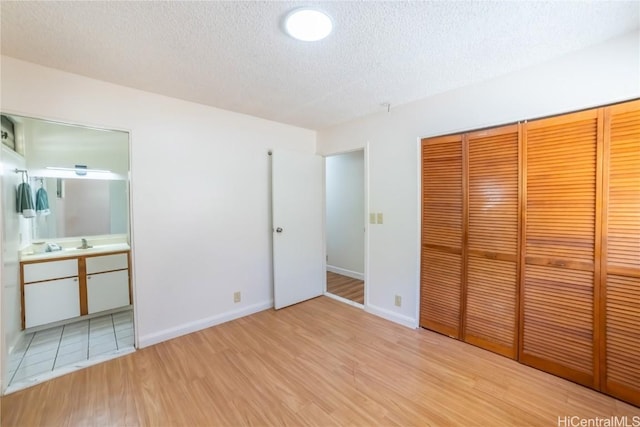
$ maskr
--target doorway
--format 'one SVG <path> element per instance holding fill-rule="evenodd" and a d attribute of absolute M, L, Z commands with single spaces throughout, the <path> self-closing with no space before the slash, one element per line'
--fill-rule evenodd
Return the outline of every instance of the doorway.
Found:
<path fill-rule="evenodd" d="M 9 393 L 55 377 L 135 350 L 131 272 L 129 186 L 129 132 L 94 128 L 23 116 L 2 112 L 3 134 L 13 139 L 13 144 L 2 143 L 0 157 L 2 168 L 2 197 L 0 209 L 2 219 L 1 264 L 2 335 L 0 340 L 1 378 L 1 394 Z M 21 195 L 18 205 L 16 194 Z"/>
<path fill-rule="evenodd" d="M 326 295 L 353 305 L 364 307 L 365 301 L 365 238 L 366 234 L 365 173 L 365 153 L 363 148 L 359 150 L 327 156 L 325 161 L 326 253 L 327 276 Z"/>

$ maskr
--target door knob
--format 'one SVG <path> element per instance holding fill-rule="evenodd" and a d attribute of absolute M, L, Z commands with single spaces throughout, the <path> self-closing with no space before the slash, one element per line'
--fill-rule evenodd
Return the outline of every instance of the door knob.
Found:
<path fill-rule="evenodd" d="M 277 233 L 280 233 L 284 230 L 280 227 L 277 227 L 276 230 Z"/>

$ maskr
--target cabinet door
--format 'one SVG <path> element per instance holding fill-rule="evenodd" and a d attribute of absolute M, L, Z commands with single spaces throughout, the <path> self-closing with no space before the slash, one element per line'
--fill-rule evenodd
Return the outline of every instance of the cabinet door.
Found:
<path fill-rule="evenodd" d="M 531 122 L 524 125 L 525 132 L 526 184 L 524 188 L 526 195 L 526 226 L 524 274 L 522 288 L 522 330 L 520 346 L 520 360 L 524 363 L 589 386 L 595 386 L 595 370 L 597 366 L 597 353 L 594 347 L 595 263 L 594 258 L 600 249 L 596 247 L 597 183 L 598 109 Z"/>
<path fill-rule="evenodd" d="M 603 265 L 602 269 L 604 290 L 601 304 L 603 316 L 601 325 L 605 336 L 603 378 L 603 391 L 640 406 L 640 100 L 611 107 L 605 109 L 605 135 L 604 139 L 605 165 L 605 203 L 603 227 Z"/>
<path fill-rule="evenodd" d="M 87 276 L 87 288 L 88 310 L 89 314 L 129 305 L 130 304 L 129 293 L 129 281 L 128 270 L 120 270 L 105 273 L 93 274 Z"/>
<path fill-rule="evenodd" d="M 424 327 L 456 338 L 460 338 L 462 277 L 463 219 L 462 135 L 423 139 L 422 144 L 422 228 L 420 325 Z"/>
<path fill-rule="evenodd" d="M 29 284 L 24 285 L 25 321 L 25 327 L 32 327 L 80 316 L 80 307 L 78 278 L 76 277 Z"/>
<path fill-rule="evenodd" d="M 512 358 L 516 358 L 517 342 L 517 292 L 519 184 L 518 125 L 513 125 L 468 134 L 468 235 L 466 295 L 464 331 L 464 340 L 470 343 Z"/>

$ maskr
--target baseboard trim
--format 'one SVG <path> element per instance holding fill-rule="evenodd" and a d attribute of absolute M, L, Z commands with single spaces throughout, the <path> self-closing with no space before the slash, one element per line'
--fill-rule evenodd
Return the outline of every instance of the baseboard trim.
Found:
<path fill-rule="evenodd" d="M 327 265 L 326 270 L 334 273 L 346 276 L 352 278 L 360 280 L 364 280 L 364 274 L 345 269 L 339 267 Z"/>
<path fill-rule="evenodd" d="M 175 327 L 156 332 L 139 337 L 138 344 L 138 348 L 142 348 L 185 335 L 243 317 L 262 311 L 269 309 L 273 307 L 273 300 L 263 302 L 243 307 L 239 309 L 226 312 L 207 318 L 191 322 Z"/>
<path fill-rule="evenodd" d="M 383 308 L 369 304 L 364 306 L 364 310 L 369 313 L 410 328 L 415 329 L 418 327 L 418 323 L 416 319 L 400 314 L 393 312 Z"/>

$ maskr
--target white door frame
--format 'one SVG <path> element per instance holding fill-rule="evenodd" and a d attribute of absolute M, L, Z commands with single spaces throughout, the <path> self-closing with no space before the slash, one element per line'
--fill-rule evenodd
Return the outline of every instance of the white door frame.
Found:
<path fill-rule="evenodd" d="M 370 231 L 370 226 L 368 217 L 370 209 L 369 204 L 369 183 L 370 179 L 369 170 L 369 141 L 362 146 L 347 150 L 322 154 L 325 158 L 359 151 L 363 151 L 364 163 L 364 206 L 365 208 L 363 213 L 365 230 L 364 243 L 364 304 L 362 305 L 353 301 L 328 293 L 327 290 L 326 280 L 324 286 L 324 295 L 356 307 L 366 309 L 369 304 L 368 280 L 369 278 L 369 249 L 370 243 L 369 239 Z M 325 261 L 327 256 L 327 234 L 326 203 L 327 199 L 326 186 L 326 160 L 325 162 L 325 180 L 323 188 L 323 204 L 324 226 L 323 240 L 325 251 Z"/>

